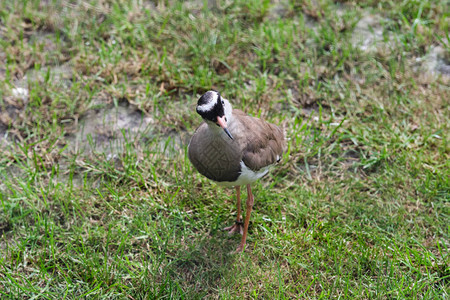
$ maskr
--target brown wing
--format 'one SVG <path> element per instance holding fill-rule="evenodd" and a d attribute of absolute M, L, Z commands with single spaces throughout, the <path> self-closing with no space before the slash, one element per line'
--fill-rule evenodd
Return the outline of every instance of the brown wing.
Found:
<path fill-rule="evenodd" d="M 239 110 L 233 110 L 233 114 L 239 121 L 242 130 L 245 130 L 244 134 L 240 134 L 243 155 L 242 159 L 246 166 L 255 171 L 275 163 L 280 159 L 286 146 L 284 135 L 281 129 L 277 126 L 260 119 L 252 117 Z"/>

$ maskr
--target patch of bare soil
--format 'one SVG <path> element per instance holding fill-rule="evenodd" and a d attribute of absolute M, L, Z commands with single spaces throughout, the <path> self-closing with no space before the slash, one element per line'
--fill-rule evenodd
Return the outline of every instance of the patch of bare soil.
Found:
<path fill-rule="evenodd" d="M 365 14 L 359 21 L 355 26 L 351 40 L 354 46 L 359 47 L 362 51 L 369 52 L 377 51 L 378 49 L 382 48 L 384 51 L 388 49 L 390 45 L 393 41 L 393 37 L 391 33 L 385 30 L 383 23 L 388 22 L 379 15 Z"/>
<path fill-rule="evenodd" d="M 100 152 L 105 154 L 107 158 L 114 157 L 124 150 L 126 142 L 133 143 L 137 146 L 142 139 L 147 138 L 151 138 L 153 121 L 152 118 L 146 115 L 136 107 L 130 104 L 125 100 L 121 100 L 118 105 L 110 104 L 104 107 L 87 111 L 76 123 L 74 133 L 69 135 L 67 139 L 69 151 L 76 154 L 89 155 L 93 152 Z M 97 99 L 96 102 L 102 103 L 102 99 Z"/>
<path fill-rule="evenodd" d="M 426 82 L 432 82 L 438 78 L 442 79 L 444 83 L 450 83 L 450 52 L 445 50 L 442 46 L 432 46 L 426 55 L 422 57 L 416 59 L 414 63 L 414 68 L 416 72 L 420 72 L 420 76 L 421 81 Z"/>

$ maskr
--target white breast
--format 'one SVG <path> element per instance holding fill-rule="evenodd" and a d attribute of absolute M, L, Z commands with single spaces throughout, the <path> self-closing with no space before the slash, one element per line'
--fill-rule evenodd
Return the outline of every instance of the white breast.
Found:
<path fill-rule="evenodd" d="M 241 168 L 241 173 L 236 181 L 232 182 L 225 181 L 223 182 L 217 182 L 218 185 L 227 187 L 236 186 L 240 186 L 253 183 L 254 182 L 268 173 L 269 169 L 271 165 L 265 167 L 257 171 L 254 171 L 248 168 L 243 161 L 240 162 Z"/>

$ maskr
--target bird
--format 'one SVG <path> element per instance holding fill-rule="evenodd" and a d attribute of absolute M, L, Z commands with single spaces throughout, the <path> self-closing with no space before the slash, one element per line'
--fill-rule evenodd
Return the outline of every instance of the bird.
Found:
<path fill-rule="evenodd" d="M 246 244 L 250 217 L 254 202 L 254 198 L 251 188 L 251 184 L 267 174 L 270 167 L 278 163 L 286 149 L 286 141 L 284 133 L 279 127 L 263 120 L 249 115 L 240 110 L 232 108 L 230 101 L 223 97 L 218 91 L 210 90 L 205 93 L 198 99 L 196 111 L 204 121 L 196 130 L 190 140 L 188 147 L 188 158 L 199 173 L 221 186 L 228 187 L 234 187 L 236 191 L 237 209 L 237 217 L 234 225 L 224 228 L 229 234 L 240 233 L 242 237 L 240 245 L 235 252 L 242 252 Z M 240 196 L 241 188 L 244 184 L 247 189 L 246 214 L 244 223 L 241 218 L 241 200 Z"/>

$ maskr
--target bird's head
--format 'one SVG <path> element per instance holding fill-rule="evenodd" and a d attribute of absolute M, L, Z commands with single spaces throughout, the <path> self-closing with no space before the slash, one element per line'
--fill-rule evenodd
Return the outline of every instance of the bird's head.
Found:
<path fill-rule="evenodd" d="M 227 128 L 227 122 L 229 121 L 227 117 L 231 116 L 231 106 L 228 100 L 221 97 L 220 93 L 216 91 L 208 91 L 200 97 L 198 101 L 196 110 L 199 115 L 205 120 L 214 123 L 222 128 L 227 135 L 232 139 L 233 139 L 232 135 Z"/>

